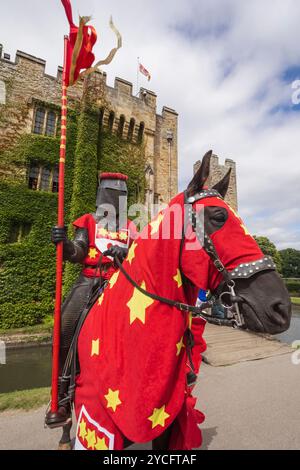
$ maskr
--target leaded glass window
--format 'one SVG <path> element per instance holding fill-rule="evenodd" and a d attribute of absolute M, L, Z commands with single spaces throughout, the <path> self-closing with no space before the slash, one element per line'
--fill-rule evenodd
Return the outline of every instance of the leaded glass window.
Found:
<path fill-rule="evenodd" d="M 45 110 L 41 108 L 38 108 L 36 111 L 35 115 L 35 119 L 33 132 L 37 134 L 42 134 L 43 132 L 45 116 Z"/>
<path fill-rule="evenodd" d="M 55 132 L 56 116 L 56 115 L 53 111 L 49 111 L 47 115 L 46 128 L 45 134 L 49 136 L 54 136 Z"/>

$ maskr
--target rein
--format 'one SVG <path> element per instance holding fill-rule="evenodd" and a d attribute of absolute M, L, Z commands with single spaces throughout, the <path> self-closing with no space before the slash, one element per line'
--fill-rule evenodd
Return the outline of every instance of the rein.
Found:
<path fill-rule="evenodd" d="M 202 307 L 198 307 L 187 304 L 170 299 L 150 292 L 142 288 L 128 273 L 124 268 L 119 259 L 116 256 L 115 261 L 118 267 L 127 280 L 137 289 L 143 294 L 148 297 L 176 308 L 181 311 L 191 312 L 194 317 L 200 317 L 211 323 L 219 325 L 234 326 L 235 320 L 224 319 L 217 318 L 210 315 L 204 313 L 203 310 L 205 308 L 212 307 L 212 302 L 210 301 L 203 303 Z"/>

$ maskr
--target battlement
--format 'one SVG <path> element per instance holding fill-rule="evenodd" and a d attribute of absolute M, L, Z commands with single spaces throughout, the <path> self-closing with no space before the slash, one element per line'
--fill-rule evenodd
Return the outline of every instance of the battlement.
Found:
<path fill-rule="evenodd" d="M 25 74 L 33 73 L 52 82 L 53 86 L 60 86 L 62 78 L 63 67 L 59 66 L 58 65 L 56 77 L 45 72 L 47 62 L 43 59 L 19 50 L 16 51 L 15 60 L 11 60 L 9 55 L 5 55 L 2 44 L 0 46 L 0 64 L 2 69 L 7 69 L 7 73 L 11 72 L 12 73 L 16 70 L 23 68 Z M 93 72 L 102 80 L 109 95 L 118 97 L 120 95 L 125 96 L 133 102 L 142 106 L 148 106 L 156 110 L 156 103 L 157 95 L 152 91 L 141 86 L 137 95 L 133 95 L 133 85 L 131 82 L 119 77 L 115 77 L 114 86 L 112 87 L 107 85 L 107 76 L 106 72 Z M 74 90 L 82 89 L 82 80 L 79 80 L 74 86 L 69 89 L 72 96 Z M 176 111 L 164 106 L 162 111 L 162 115 L 166 112 L 172 113 L 177 115 Z"/>

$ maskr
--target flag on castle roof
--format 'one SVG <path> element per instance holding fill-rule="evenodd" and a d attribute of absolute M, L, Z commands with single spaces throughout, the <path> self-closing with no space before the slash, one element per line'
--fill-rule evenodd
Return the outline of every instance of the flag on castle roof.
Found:
<path fill-rule="evenodd" d="M 146 76 L 148 80 L 149 82 L 151 78 L 151 77 L 150 73 L 140 62 L 139 65 L 139 72 Z"/>

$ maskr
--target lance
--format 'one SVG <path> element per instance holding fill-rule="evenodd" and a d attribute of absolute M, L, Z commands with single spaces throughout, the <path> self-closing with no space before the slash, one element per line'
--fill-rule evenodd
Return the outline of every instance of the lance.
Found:
<path fill-rule="evenodd" d="M 52 365 L 51 401 L 51 413 L 57 413 L 58 409 L 58 392 L 59 370 L 60 333 L 61 325 L 61 310 L 62 288 L 63 256 L 63 242 L 59 242 L 56 246 L 56 285 L 55 300 L 54 319 L 53 342 Z M 61 117 L 60 151 L 59 154 L 59 177 L 58 200 L 58 204 L 57 223 L 58 227 L 64 227 L 64 178 L 66 154 L 66 140 L 67 118 L 67 97 L 66 74 L 67 49 L 68 43 L 68 36 L 64 36 L 64 59 L 62 79 Z"/>
<path fill-rule="evenodd" d="M 70 36 L 64 35 L 64 54 L 62 84 L 61 115 L 61 128 L 59 162 L 59 179 L 58 202 L 58 211 L 57 224 L 59 228 L 64 228 L 64 178 L 66 154 L 67 108 L 67 88 L 75 84 L 78 78 L 85 77 L 98 70 L 101 65 L 108 64 L 112 61 L 117 51 L 122 45 L 122 39 L 120 33 L 115 27 L 111 17 L 110 22 L 110 26 L 117 37 L 117 46 L 111 50 L 107 57 L 93 65 L 95 57 L 92 51 L 93 46 L 96 42 L 97 36 L 95 29 L 91 26 L 86 26 L 91 17 L 80 17 L 78 28 L 73 22 L 72 13 L 72 9 L 70 0 L 61 0 L 64 7 L 70 28 Z M 46 416 L 46 422 L 51 428 L 51 423 L 60 422 L 59 409 L 59 367 L 61 320 L 62 283 L 63 265 L 63 242 L 59 242 L 56 247 L 56 283 L 53 336 L 52 369 L 51 394 L 51 406 L 49 411 Z"/>

